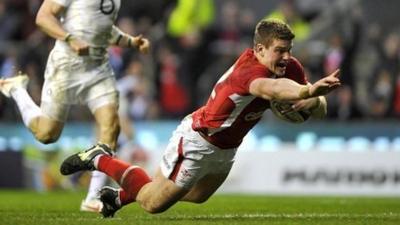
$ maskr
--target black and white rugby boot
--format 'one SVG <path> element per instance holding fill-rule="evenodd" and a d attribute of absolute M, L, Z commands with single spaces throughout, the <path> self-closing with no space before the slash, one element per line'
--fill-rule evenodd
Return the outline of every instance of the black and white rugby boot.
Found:
<path fill-rule="evenodd" d="M 112 156 L 113 154 L 112 150 L 106 145 L 104 144 L 96 144 L 96 145 L 84 151 L 76 153 L 70 156 L 61 163 L 60 170 L 61 174 L 65 175 L 69 175 L 79 171 L 88 170 L 95 170 L 93 159 L 97 156 L 102 154 Z"/>
<path fill-rule="evenodd" d="M 115 212 L 119 210 L 122 206 L 121 207 L 121 202 L 119 198 L 119 190 L 108 186 L 104 186 L 99 192 L 99 196 L 100 200 L 103 204 L 103 206 L 101 212 L 104 218 L 110 217 L 114 217 Z"/>

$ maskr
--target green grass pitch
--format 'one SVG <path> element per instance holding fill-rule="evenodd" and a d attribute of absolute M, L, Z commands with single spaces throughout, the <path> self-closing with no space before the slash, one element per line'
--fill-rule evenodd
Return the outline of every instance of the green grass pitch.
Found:
<path fill-rule="evenodd" d="M 388 197 L 383 198 L 349 197 L 291 197 L 252 195 L 227 195 L 217 194 L 205 203 L 199 205 L 188 203 L 179 203 L 164 213 L 156 215 L 147 214 L 135 204 L 125 207 L 117 213 L 115 217 L 110 219 L 104 219 L 98 214 L 80 212 L 78 209 L 85 192 L 59 192 L 39 193 L 27 191 L 14 191 L 0 190 L 0 225 L 113 225 L 127 225 L 156 224 L 181 225 L 204 224 L 233 224 L 250 225 L 269 224 L 273 225 L 282 224 L 310 225 L 317 224 L 348 225 L 367 224 L 400 224 L 400 198 Z"/>

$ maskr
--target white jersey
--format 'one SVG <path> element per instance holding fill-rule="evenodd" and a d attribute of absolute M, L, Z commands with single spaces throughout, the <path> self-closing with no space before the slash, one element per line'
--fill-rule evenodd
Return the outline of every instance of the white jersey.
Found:
<path fill-rule="evenodd" d="M 55 2 L 65 7 L 66 10 L 62 16 L 61 21 L 63 27 L 66 31 L 88 43 L 91 49 L 88 51 L 96 56 L 105 56 L 107 53 L 106 48 L 108 47 L 113 34 L 113 25 L 117 17 L 121 2 L 120 0 L 52 0 Z M 71 51 L 70 47 L 63 41 L 57 40 L 55 48 L 56 50 L 65 51 Z"/>
<path fill-rule="evenodd" d="M 49 55 L 45 73 L 45 80 L 42 91 L 42 103 L 41 107 L 44 114 L 51 118 L 61 121 L 65 121 L 71 104 L 86 104 L 93 113 L 100 107 L 111 103 L 118 104 L 118 94 L 117 94 L 115 77 L 108 59 L 107 47 L 118 39 L 122 33 L 114 24 L 120 7 L 121 0 L 51 0 L 65 7 L 65 11 L 61 18 L 62 27 L 68 32 L 89 44 L 89 56 L 78 56 L 65 41 L 57 40 L 55 46 Z"/>

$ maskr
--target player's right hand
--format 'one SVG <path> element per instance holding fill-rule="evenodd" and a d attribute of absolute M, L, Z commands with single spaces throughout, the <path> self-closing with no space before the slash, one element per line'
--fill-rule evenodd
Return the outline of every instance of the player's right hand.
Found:
<path fill-rule="evenodd" d="M 145 38 L 141 35 L 137 35 L 139 36 L 132 37 L 133 46 L 134 46 L 142 53 L 147 54 L 149 52 L 150 46 L 150 41 L 146 38 Z"/>
<path fill-rule="evenodd" d="M 85 41 L 78 39 L 80 38 L 73 37 L 68 43 L 72 50 L 80 56 L 85 56 L 89 54 L 89 46 Z"/>
<path fill-rule="evenodd" d="M 310 97 L 313 97 L 325 95 L 329 93 L 333 90 L 339 87 L 341 83 L 339 78 L 340 70 L 338 69 L 329 75 L 321 79 L 316 82 L 310 87 L 309 92 Z"/>

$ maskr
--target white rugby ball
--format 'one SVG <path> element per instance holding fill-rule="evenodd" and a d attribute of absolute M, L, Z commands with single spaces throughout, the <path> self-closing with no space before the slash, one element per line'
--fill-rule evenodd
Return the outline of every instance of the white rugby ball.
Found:
<path fill-rule="evenodd" d="M 293 123 L 301 123 L 305 122 L 309 118 L 311 114 L 308 110 L 296 111 L 292 109 L 292 103 L 288 102 L 284 102 L 271 100 L 270 102 L 270 106 L 271 110 L 275 116 L 276 115 L 279 118 L 285 121 Z"/>

